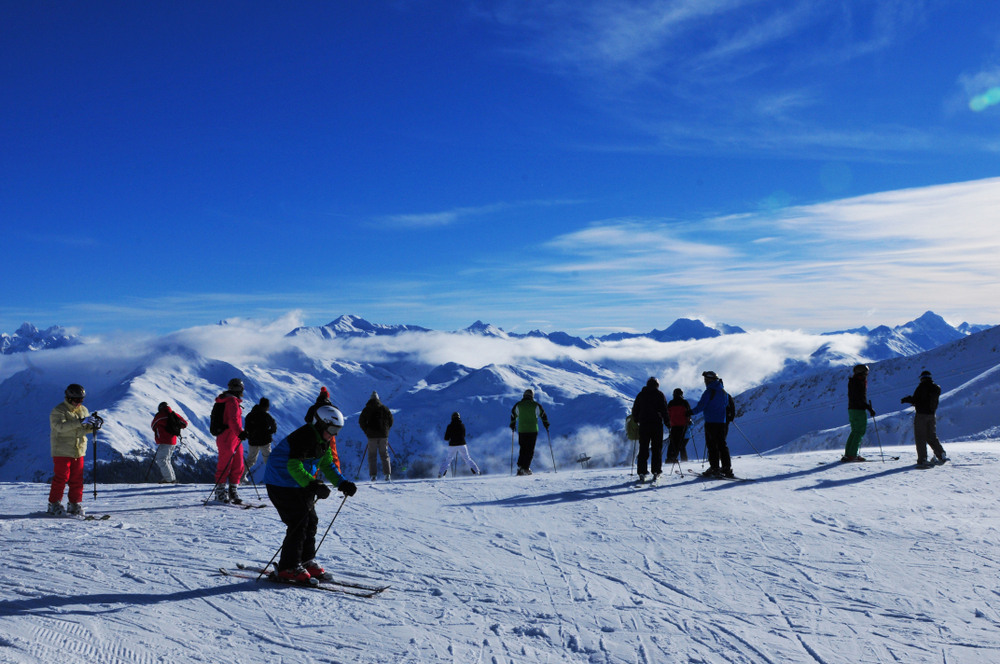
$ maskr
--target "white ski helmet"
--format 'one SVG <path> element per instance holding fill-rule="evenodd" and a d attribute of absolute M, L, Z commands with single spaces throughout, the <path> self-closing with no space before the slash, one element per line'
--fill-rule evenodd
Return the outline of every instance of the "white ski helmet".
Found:
<path fill-rule="evenodd" d="M 328 434 L 332 435 L 336 435 L 344 425 L 345 421 L 341 411 L 333 406 L 322 406 L 316 410 L 314 420 L 316 424 L 323 423 Z"/>

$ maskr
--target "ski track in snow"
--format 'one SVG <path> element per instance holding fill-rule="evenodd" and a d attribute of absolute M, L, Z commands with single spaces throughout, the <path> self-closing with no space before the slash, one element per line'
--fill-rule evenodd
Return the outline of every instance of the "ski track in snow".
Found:
<path fill-rule="evenodd" d="M 821 664 L 868 662 L 1000 662 L 1000 557 L 995 473 L 1000 466 L 1000 442 L 945 445 L 956 463 L 927 470 L 913 469 L 913 448 L 896 448 L 902 461 L 872 464 L 829 464 L 830 452 L 735 460 L 737 470 L 754 484 L 664 476 L 658 489 L 631 490 L 626 470 L 576 470 L 518 478 L 494 476 L 360 485 L 358 495 L 347 501 L 318 557 L 340 578 L 391 583 L 392 589 L 371 600 L 221 576 L 217 568 L 267 562 L 285 531 L 273 509 L 241 510 L 202 504 L 210 486 L 101 485 L 96 503 L 87 492 L 85 506 L 112 519 L 88 522 L 32 516 L 46 500 L 46 484 L 0 483 L 0 529 L 7 566 L 0 572 L 0 662 L 128 663 L 193 662 L 434 662 L 504 664 L 514 662 L 658 663 L 663 662 L 801 662 Z M 320 538 L 341 501 L 320 502 Z"/>

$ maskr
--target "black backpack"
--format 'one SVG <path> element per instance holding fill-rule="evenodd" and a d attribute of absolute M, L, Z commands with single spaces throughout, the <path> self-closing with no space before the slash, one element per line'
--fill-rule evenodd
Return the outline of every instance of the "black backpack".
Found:
<path fill-rule="evenodd" d="M 166 433 L 172 436 L 176 436 L 180 434 L 183 427 L 184 426 L 178 416 L 172 410 L 168 414 L 164 423 L 164 429 Z"/>
<path fill-rule="evenodd" d="M 228 425 L 224 423 L 225 406 L 225 402 L 216 402 L 212 409 L 210 419 L 210 434 L 213 436 L 218 436 L 228 429 Z"/>

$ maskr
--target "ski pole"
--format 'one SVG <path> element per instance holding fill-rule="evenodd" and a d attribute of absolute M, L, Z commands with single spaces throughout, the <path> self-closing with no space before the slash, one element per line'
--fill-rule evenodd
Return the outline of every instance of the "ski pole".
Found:
<path fill-rule="evenodd" d="M 103 425 L 103 420 L 96 410 L 91 416 L 93 419 L 94 453 L 93 472 L 93 496 L 96 501 L 97 495 L 97 443 L 98 439 L 97 432 Z"/>
<path fill-rule="evenodd" d="M 880 437 L 877 426 L 877 421 L 874 415 L 872 415 L 872 419 L 873 427 L 875 431 L 879 446 L 880 451 L 880 455 L 883 463 L 885 463 L 885 459 L 881 444 Z M 869 406 L 871 405 L 869 401 Z"/>
<path fill-rule="evenodd" d="M 148 481 L 148 477 L 155 462 L 157 452 L 154 452 L 151 458 L 151 461 L 147 469 L 147 472 L 144 477 L 143 482 Z"/>
<path fill-rule="evenodd" d="M 751 446 L 758 455 L 762 458 L 765 458 L 761 454 L 746 435 L 738 425 L 733 421 L 732 423 L 743 436 Z"/>
<path fill-rule="evenodd" d="M 221 487 L 221 481 L 216 483 L 213 488 L 212 492 L 206 499 L 203 504 L 203 506 L 207 506 L 208 501 L 210 500 L 217 490 L 220 485 Z M 226 468 L 222 477 L 223 482 L 228 475 L 229 469 L 231 467 L 232 461 L 236 454 L 235 449 Z"/>
<path fill-rule="evenodd" d="M 635 459 L 636 451 L 635 449 L 637 440 L 633 439 L 633 445 L 630 460 L 630 471 L 629 475 L 632 476 L 633 474 L 633 468 L 635 463 Z"/>
<path fill-rule="evenodd" d="M 345 494 L 341 504 L 330 523 L 314 552 L 314 555 L 317 554 L 331 528 L 333 524 L 347 500 L 348 496 Z"/>
<path fill-rule="evenodd" d="M 511 455 L 510 470 L 510 474 L 513 475 L 513 464 L 514 442 L 515 431 L 512 428 L 511 441 Z"/>
<path fill-rule="evenodd" d="M 552 445 L 550 433 L 548 428 L 546 427 L 546 431 L 552 459 L 553 470 L 555 474 L 557 471 L 554 457 L 554 453 Z"/>
<path fill-rule="evenodd" d="M 684 446 L 686 447 L 688 441 L 691 441 L 695 451 L 695 458 L 699 457 L 696 440 L 693 436 L 689 436 L 690 426 L 687 426 L 685 432 Z"/>
<path fill-rule="evenodd" d="M 283 542 L 282 544 L 262 570 L 255 580 L 255 582 L 259 581 L 266 571 L 278 556 L 283 547 Z M 309 516 L 309 509 L 293 530 L 287 531 L 290 533 L 296 531 L 303 526 Z M 310 510 L 314 508 L 319 498 L 314 498 L 310 505 Z"/>
<path fill-rule="evenodd" d="M 249 477 L 253 486 L 254 486 L 255 490 L 258 500 L 262 499 L 260 495 L 259 490 L 256 484 L 253 476 L 252 469 L 247 469 L 247 474 Z"/>
<path fill-rule="evenodd" d="M 360 472 L 363 465 L 367 450 L 367 444 L 362 446 L 360 458 L 359 466 L 355 476 L 357 480 L 360 479 Z"/>

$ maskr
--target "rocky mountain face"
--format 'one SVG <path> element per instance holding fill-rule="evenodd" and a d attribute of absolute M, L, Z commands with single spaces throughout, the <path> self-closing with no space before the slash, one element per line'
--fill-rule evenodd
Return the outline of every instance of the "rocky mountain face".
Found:
<path fill-rule="evenodd" d="M 13 334 L 0 333 L 0 354 L 10 354 L 59 348 L 80 344 L 79 338 L 60 326 L 52 326 L 44 330 L 40 330 L 32 324 L 26 322 Z"/>

